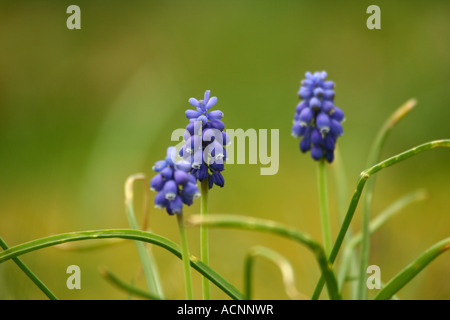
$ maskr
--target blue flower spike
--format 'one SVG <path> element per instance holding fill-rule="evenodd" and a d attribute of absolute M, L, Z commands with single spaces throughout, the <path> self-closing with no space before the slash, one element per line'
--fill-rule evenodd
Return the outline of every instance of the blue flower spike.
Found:
<path fill-rule="evenodd" d="M 301 138 L 299 148 L 304 153 L 310 151 L 311 157 L 317 161 L 324 159 L 330 163 L 333 161 L 335 148 L 338 137 L 343 134 L 342 122 L 345 120 L 343 111 L 334 104 L 335 94 L 334 89 L 335 85 L 333 81 L 327 81 L 327 72 L 305 72 L 305 79 L 302 80 L 298 95 L 301 100 L 297 105 L 292 128 L 292 135 L 297 138 Z"/>
<path fill-rule="evenodd" d="M 230 139 L 224 130 L 226 125 L 221 121 L 225 114 L 219 110 L 210 110 L 217 104 L 218 100 L 214 95 L 212 98 L 210 90 L 206 90 L 204 94 L 204 100 L 199 100 L 193 97 L 188 100 L 191 105 L 197 109 L 190 109 L 186 110 L 185 114 L 190 123 L 186 127 L 186 131 L 184 135 L 185 144 L 181 149 L 179 154 L 182 158 L 191 163 L 190 173 L 200 182 L 208 178 L 210 189 L 215 185 L 220 187 L 224 187 L 224 179 L 221 173 L 224 169 L 224 163 L 226 160 L 226 153 L 225 146 L 230 143 Z"/>
<path fill-rule="evenodd" d="M 157 192 L 154 201 L 156 208 L 165 209 L 169 215 L 182 213 L 183 208 L 183 204 L 190 206 L 196 198 L 200 197 L 200 192 L 196 183 L 196 179 L 190 172 L 191 168 L 191 164 L 184 160 L 177 160 L 177 151 L 175 147 L 169 147 L 167 150 L 167 155 L 165 160 L 157 161 L 153 167 L 153 171 L 158 172 L 151 180 L 150 185 L 151 190 Z"/>

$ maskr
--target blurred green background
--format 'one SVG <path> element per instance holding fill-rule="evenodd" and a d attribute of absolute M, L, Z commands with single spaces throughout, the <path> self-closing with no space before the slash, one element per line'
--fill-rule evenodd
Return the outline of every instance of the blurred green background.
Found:
<path fill-rule="evenodd" d="M 0 234 L 10 246 L 56 233 L 93 229 L 128 227 L 124 207 L 123 184 L 129 175 L 142 171 L 150 178 L 152 163 L 163 158 L 173 130 L 186 126 L 185 111 L 189 97 L 201 97 L 207 88 L 220 99 L 217 108 L 223 111 L 226 128 L 280 129 L 280 169 L 275 176 L 260 176 L 260 164 L 228 165 L 224 174 L 227 183 L 223 189 L 215 187 L 210 194 L 210 212 L 256 216 L 286 223 L 321 239 L 316 180 L 316 163 L 298 150 L 298 141 L 290 133 L 299 85 L 305 71 L 327 70 L 330 79 L 336 82 L 336 104 L 346 112 L 345 135 L 338 141 L 346 169 L 349 197 L 360 172 L 364 169 L 370 145 L 383 122 L 397 107 L 410 98 L 416 97 L 419 105 L 392 131 L 381 156 L 385 158 L 427 141 L 450 137 L 450 3 L 446 1 L 376 1 L 381 9 L 381 30 L 368 30 L 366 25 L 368 1 L 132 1 L 1 1 L 0 8 Z M 450 151 L 438 148 L 383 171 L 377 176 L 373 208 L 375 214 L 406 193 L 422 188 L 428 190 L 428 199 L 408 207 L 373 236 L 370 263 L 380 266 L 382 281 L 386 282 L 429 246 L 449 235 Z M 127 299 L 127 294 L 114 287 L 99 274 L 98 266 L 106 266 L 124 280 L 130 281 L 139 275 L 139 260 L 135 244 L 128 242 L 96 251 L 78 252 L 48 248 L 22 256 L 23 261 L 62 299 Z M 319 276 L 317 265 L 310 252 L 294 243 L 271 235 L 235 230 L 211 229 L 210 234 L 211 266 L 241 289 L 245 251 L 255 245 L 264 245 L 285 255 L 294 265 L 298 290 L 310 296 Z M 450 255 L 442 255 L 398 294 L 403 299 L 450 299 Z M 0 299 L 45 299 L 43 295 L 11 260 L 0 265 Z M 154 248 L 167 298 L 184 299 L 182 263 L 163 249 Z M 256 299 L 286 299 L 278 270 L 266 261 L 259 261 L 254 275 Z M 155 232 L 179 242 L 176 219 L 153 207 L 150 212 L 150 228 Z M 81 30 L 66 29 L 67 7 L 75 3 L 81 7 Z M 68 290 L 66 268 L 73 263 L 81 267 L 81 290 Z M 338 230 L 336 188 L 330 166 L 329 185 L 334 238 Z M 191 252 L 199 257 L 198 229 L 188 229 Z M 138 219 L 142 221 L 142 202 L 144 184 L 136 185 Z M 200 299 L 200 278 L 194 270 L 195 297 Z M 360 229 L 361 222 L 359 209 L 351 226 L 355 232 Z M 184 211 L 186 216 L 199 212 L 199 201 Z M 145 279 L 140 274 L 135 285 L 145 289 Z M 228 298 L 214 287 L 213 299 Z"/>

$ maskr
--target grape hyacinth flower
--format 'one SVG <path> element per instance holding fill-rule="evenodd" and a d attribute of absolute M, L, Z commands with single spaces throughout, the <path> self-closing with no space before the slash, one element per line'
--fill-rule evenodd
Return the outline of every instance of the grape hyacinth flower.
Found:
<path fill-rule="evenodd" d="M 337 138 L 343 134 L 342 122 L 344 119 L 344 113 L 340 108 L 334 105 L 335 94 L 334 89 L 335 85 L 333 81 L 326 81 L 327 73 L 323 71 L 312 74 L 310 71 L 305 73 L 306 79 L 302 80 L 298 95 L 302 101 L 297 105 L 292 132 L 293 137 L 302 137 L 300 144 L 300 150 L 303 152 L 311 151 L 311 157 L 315 160 L 325 159 L 330 163 L 334 160 L 334 152 Z"/>
<path fill-rule="evenodd" d="M 209 189 L 215 185 L 222 187 L 224 186 L 224 180 L 222 173 L 226 159 L 226 150 L 224 147 L 229 143 L 230 139 L 224 130 L 225 126 L 221 120 L 224 115 L 222 111 L 218 110 L 209 111 L 218 101 L 217 97 L 210 97 L 210 90 L 205 90 L 203 101 L 195 98 L 190 98 L 189 103 L 196 108 L 196 110 L 190 109 L 186 110 L 185 115 L 190 121 L 186 128 L 184 139 L 186 143 L 180 150 L 180 156 L 187 160 L 189 159 L 191 166 L 190 172 L 201 182 L 208 178 Z"/>
<path fill-rule="evenodd" d="M 157 161 L 152 168 L 158 174 L 153 177 L 150 182 L 150 189 L 157 192 L 154 200 L 155 206 L 160 209 L 165 208 L 170 215 L 182 213 L 183 204 L 190 206 L 196 198 L 200 197 L 200 193 L 197 184 L 196 178 L 190 173 L 191 164 L 184 160 L 175 161 L 177 152 L 176 147 L 169 147 L 167 150 L 167 154 L 165 160 Z"/>

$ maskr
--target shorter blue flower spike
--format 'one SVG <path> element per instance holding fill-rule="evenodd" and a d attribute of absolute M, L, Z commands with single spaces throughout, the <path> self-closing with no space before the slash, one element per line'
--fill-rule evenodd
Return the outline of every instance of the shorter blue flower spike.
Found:
<path fill-rule="evenodd" d="M 325 159 L 331 163 L 334 159 L 334 151 L 336 144 L 337 138 L 343 134 L 342 123 L 345 119 L 343 111 L 334 105 L 335 93 L 334 89 L 335 85 L 333 81 L 325 80 L 327 76 L 326 71 L 310 73 L 312 72 L 305 72 L 305 79 L 302 80 L 298 95 L 302 101 L 296 105 L 296 112 L 294 116 L 294 123 L 291 131 L 293 136 L 301 139 L 299 147 L 303 153 L 311 151 L 311 157 L 315 160 Z"/>
<path fill-rule="evenodd" d="M 167 152 L 166 159 L 155 163 L 153 170 L 159 173 L 152 178 L 150 182 L 150 189 L 157 192 L 157 193 L 154 199 L 155 207 L 160 209 L 165 208 L 170 215 L 182 213 L 183 204 L 190 205 L 192 204 L 194 199 L 199 197 L 200 193 L 196 183 L 197 182 L 196 178 L 190 173 L 191 167 L 191 163 L 185 160 L 176 160 L 177 150 L 173 147 L 168 147 Z"/>

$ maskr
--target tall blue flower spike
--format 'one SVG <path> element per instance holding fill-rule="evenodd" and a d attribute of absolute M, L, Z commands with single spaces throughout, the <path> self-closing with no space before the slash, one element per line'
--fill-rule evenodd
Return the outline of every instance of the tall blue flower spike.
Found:
<path fill-rule="evenodd" d="M 182 213 L 183 204 L 190 206 L 196 198 L 200 197 L 200 194 L 196 179 L 190 172 L 191 164 L 184 160 L 176 160 L 177 151 L 175 147 L 169 147 L 167 150 L 167 155 L 165 160 L 157 161 L 152 168 L 157 174 L 150 180 L 150 189 L 157 192 L 154 201 L 156 207 L 161 209 L 165 208 L 170 215 Z"/>
<path fill-rule="evenodd" d="M 186 127 L 186 131 L 184 135 L 185 144 L 180 151 L 180 156 L 191 163 L 190 173 L 196 177 L 200 182 L 208 178 L 209 184 L 209 188 L 212 188 L 214 184 L 223 188 L 225 182 L 221 172 L 224 170 L 224 164 L 226 160 L 226 151 L 225 146 L 230 143 L 230 138 L 224 130 L 225 125 L 221 120 L 224 115 L 222 111 L 218 110 L 209 111 L 218 101 L 217 97 L 210 97 L 210 90 L 205 91 L 203 100 L 199 100 L 190 97 L 189 102 L 196 110 L 190 109 L 186 110 L 185 115 L 189 119 L 189 123 Z"/>
<path fill-rule="evenodd" d="M 342 122 L 344 121 L 344 113 L 340 108 L 334 105 L 335 94 L 334 89 L 335 85 L 333 81 L 326 81 L 327 73 L 323 71 L 312 74 L 311 72 L 305 72 L 305 79 L 302 80 L 298 95 L 302 101 L 297 105 L 292 128 L 292 135 L 297 138 L 302 137 L 300 144 L 300 150 L 304 153 L 310 151 L 313 159 L 318 161 L 324 157 L 330 164 L 334 159 L 334 152 L 337 138 L 343 134 Z"/>

